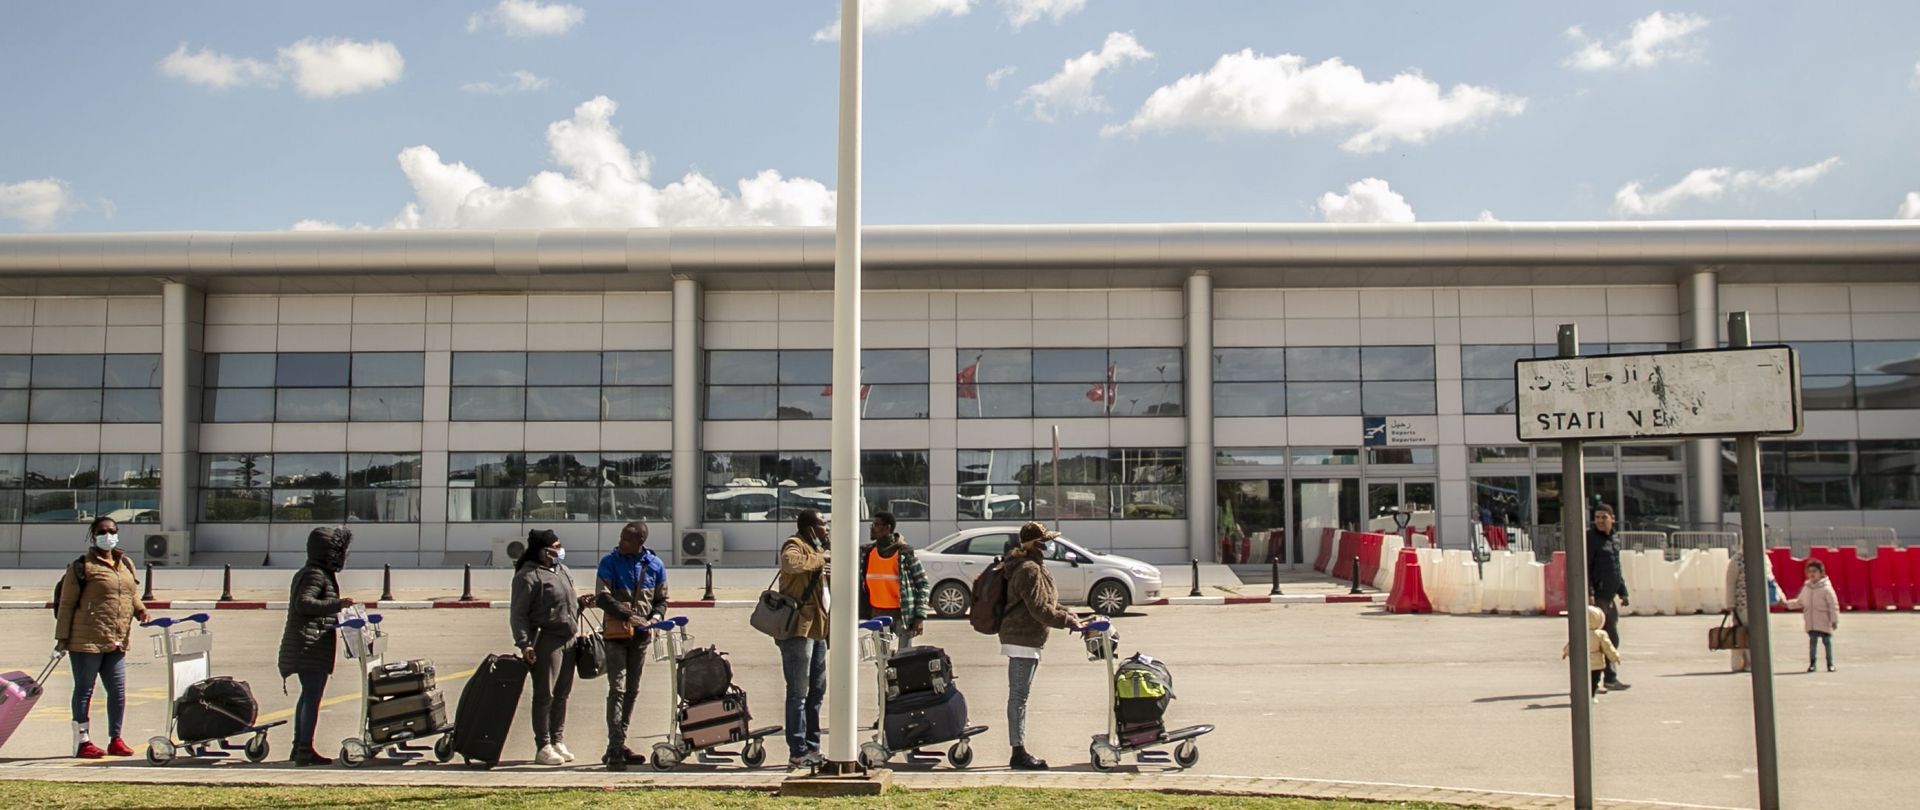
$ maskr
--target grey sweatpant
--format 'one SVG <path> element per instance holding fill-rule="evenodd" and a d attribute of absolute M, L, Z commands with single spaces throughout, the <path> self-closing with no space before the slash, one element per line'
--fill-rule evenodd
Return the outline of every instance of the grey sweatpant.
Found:
<path fill-rule="evenodd" d="M 537 635 L 534 646 L 535 656 L 532 669 L 533 692 L 531 709 L 533 729 L 536 745 L 540 747 L 563 741 L 568 702 L 575 674 L 571 647 L 574 637 L 571 633 L 540 630 Z"/>
<path fill-rule="evenodd" d="M 1016 748 L 1024 747 L 1028 699 L 1040 662 L 1037 658 L 1009 658 L 1008 671 L 1009 687 L 1007 708 L 1009 744 Z"/>

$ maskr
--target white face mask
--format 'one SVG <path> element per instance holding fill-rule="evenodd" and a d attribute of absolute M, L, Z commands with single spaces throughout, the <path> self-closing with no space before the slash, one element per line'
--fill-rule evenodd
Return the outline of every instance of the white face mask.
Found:
<path fill-rule="evenodd" d="M 566 551 L 564 547 L 557 547 L 552 550 L 552 558 L 555 563 L 561 562 L 565 557 Z"/>
<path fill-rule="evenodd" d="M 114 550 L 118 544 L 118 537 L 117 533 L 102 533 L 95 536 L 93 542 L 96 548 L 104 552 Z"/>

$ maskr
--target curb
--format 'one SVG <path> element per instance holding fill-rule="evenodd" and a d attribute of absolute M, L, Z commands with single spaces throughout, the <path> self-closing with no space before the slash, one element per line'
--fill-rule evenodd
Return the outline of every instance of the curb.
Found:
<path fill-rule="evenodd" d="M 1230 606 L 1234 605 L 1384 603 L 1388 594 L 1369 594 L 1310 594 L 1304 595 L 1167 597 L 1145 602 L 1140 606 Z M 219 600 L 155 600 L 144 602 L 149 610 L 286 610 L 286 601 Z M 369 609 L 396 610 L 429 609 L 506 609 L 511 604 L 506 600 L 389 600 L 357 602 Z M 702 608 L 750 608 L 756 604 L 756 600 L 694 600 L 669 602 L 669 609 Z M 54 604 L 49 601 L 0 601 L 0 610 L 51 610 Z"/>

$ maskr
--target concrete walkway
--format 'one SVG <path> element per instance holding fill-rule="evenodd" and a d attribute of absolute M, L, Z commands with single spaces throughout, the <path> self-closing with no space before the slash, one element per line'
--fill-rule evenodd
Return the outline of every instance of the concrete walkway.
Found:
<path fill-rule="evenodd" d="M 357 769 L 177 764 L 163 769 L 128 761 L 99 764 L 64 761 L 16 761 L 0 765 L 0 779 L 107 783 L 310 787 L 601 788 L 669 787 L 674 788 L 765 790 L 777 787 L 787 774 L 777 770 L 748 771 L 690 767 L 682 771 L 659 773 L 643 768 L 616 774 L 594 767 L 543 768 L 522 766 L 480 771 L 455 766 L 391 765 Z M 1571 797 L 1444 787 L 1272 777 L 1249 777 L 1155 772 L 1143 773 L 1126 765 L 1109 774 L 1064 770 L 1038 774 L 992 769 L 949 771 L 902 770 L 895 773 L 895 786 L 916 790 L 992 787 L 1010 787 L 1073 790 L 1126 790 L 1197 794 L 1437 803 L 1462 807 L 1543 810 L 1572 807 Z M 1606 810 L 1724 810 L 1707 806 L 1599 799 L 1595 807 Z"/>

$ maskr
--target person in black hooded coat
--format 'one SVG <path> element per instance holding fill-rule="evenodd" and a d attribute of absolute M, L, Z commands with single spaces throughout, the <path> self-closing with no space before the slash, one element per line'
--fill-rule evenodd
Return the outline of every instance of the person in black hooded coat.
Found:
<path fill-rule="evenodd" d="M 314 750 L 313 741 L 319 710 L 327 681 L 333 671 L 337 654 L 337 633 L 333 625 L 339 610 L 352 604 L 352 599 L 340 596 L 337 574 L 344 566 L 352 536 L 346 528 L 319 527 L 310 532 L 307 542 L 308 561 L 293 577 L 278 658 L 278 669 L 283 678 L 298 676 L 302 690 L 294 711 L 294 738 L 290 761 L 297 765 L 327 765 L 333 761 Z"/>

